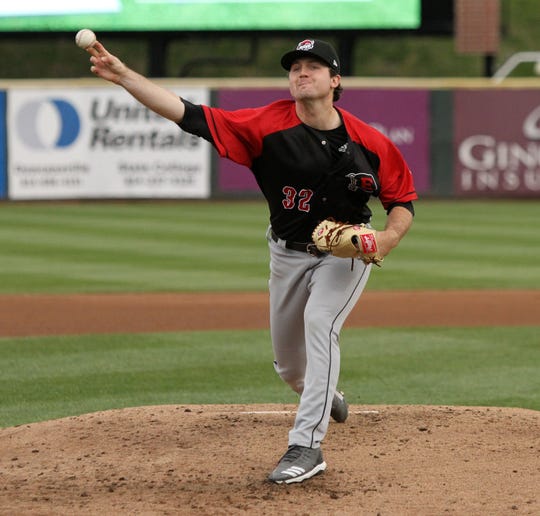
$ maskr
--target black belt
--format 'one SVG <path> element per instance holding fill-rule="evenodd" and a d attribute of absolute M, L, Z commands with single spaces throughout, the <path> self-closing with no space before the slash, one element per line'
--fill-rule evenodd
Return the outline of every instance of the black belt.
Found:
<path fill-rule="evenodd" d="M 270 235 L 273 241 L 277 243 L 280 241 L 285 243 L 285 248 L 301 252 L 304 252 L 316 257 L 321 257 L 327 254 L 327 253 L 318 250 L 316 246 L 313 242 L 302 242 L 286 241 L 279 238 L 276 234 L 272 228 L 270 231 Z"/>

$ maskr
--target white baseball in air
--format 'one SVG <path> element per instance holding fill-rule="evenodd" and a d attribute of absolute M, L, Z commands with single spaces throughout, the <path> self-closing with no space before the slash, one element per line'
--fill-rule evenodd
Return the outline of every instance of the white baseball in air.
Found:
<path fill-rule="evenodd" d="M 82 29 L 75 35 L 75 41 L 78 47 L 83 48 L 81 49 L 86 49 L 92 46 L 96 41 L 96 35 L 92 30 L 88 29 Z"/>

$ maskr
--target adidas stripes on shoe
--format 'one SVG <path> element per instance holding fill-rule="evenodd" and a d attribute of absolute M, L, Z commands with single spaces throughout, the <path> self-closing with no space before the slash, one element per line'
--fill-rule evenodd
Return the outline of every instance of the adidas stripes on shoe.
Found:
<path fill-rule="evenodd" d="M 321 448 L 310 448 L 297 445 L 291 445 L 283 456 L 274 470 L 268 477 L 270 481 L 279 484 L 283 483 L 288 484 L 297 482 L 301 482 L 323 472 L 326 468 L 326 464 L 323 459 Z"/>

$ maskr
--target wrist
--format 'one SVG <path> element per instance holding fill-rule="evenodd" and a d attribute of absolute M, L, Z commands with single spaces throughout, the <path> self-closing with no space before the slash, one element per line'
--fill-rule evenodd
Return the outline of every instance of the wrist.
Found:
<path fill-rule="evenodd" d="M 399 244 L 400 238 L 399 233 L 396 231 L 392 229 L 385 229 L 385 230 L 381 232 L 384 240 L 385 246 L 388 250 L 395 248 Z"/>
<path fill-rule="evenodd" d="M 116 83 L 121 86 L 127 89 L 131 86 L 130 85 L 135 83 L 137 79 L 135 72 L 128 67 L 124 63 L 120 63 L 116 70 Z"/>

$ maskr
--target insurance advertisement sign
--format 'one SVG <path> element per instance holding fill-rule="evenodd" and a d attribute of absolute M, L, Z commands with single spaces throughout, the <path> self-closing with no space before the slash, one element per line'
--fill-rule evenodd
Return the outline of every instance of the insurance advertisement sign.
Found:
<path fill-rule="evenodd" d="M 100 88 L 54 89 L 21 89 L 8 91 L 8 166 L 9 198 L 14 199 L 125 198 L 206 198 L 210 196 L 210 147 L 207 142 L 180 130 L 177 125 L 153 113 L 136 101 L 121 88 Z M 183 97 L 197 103 L 208 103 L 209 93 L 206 88 L 182 89 Z"/>
<path fill-rule="evenodd" d="M 459 90 L 454 93 L 454 188 L 456 194 L 466 197 L 537 197 L 540 193 L 540 90 Z"/>

